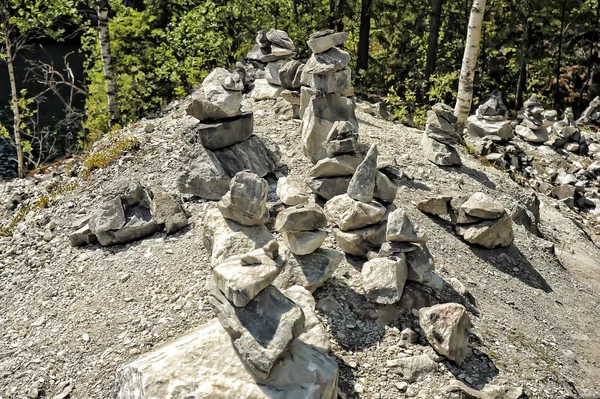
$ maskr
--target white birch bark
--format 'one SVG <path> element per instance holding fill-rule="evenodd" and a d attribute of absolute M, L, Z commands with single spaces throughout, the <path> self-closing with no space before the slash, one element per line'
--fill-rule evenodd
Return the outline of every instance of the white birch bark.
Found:
<path fill-rule="evenodd" d="M 455 112 L 458 119 L 458 127 L 464 126 L 469 115 L 471 107 L 473 94 L 474 77 L 478 54 L 485 8 L 486 4 L 486 0 L 473 0 L 469 22 L 466 43 L 461 69 Z"/>

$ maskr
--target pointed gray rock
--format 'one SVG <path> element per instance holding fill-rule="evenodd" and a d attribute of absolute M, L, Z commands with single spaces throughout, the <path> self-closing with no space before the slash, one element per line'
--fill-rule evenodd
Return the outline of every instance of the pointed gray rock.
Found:
<path fill-rule="evenodd" d="M 388 241 L 394 241 L 416 243 L 422 243 L 426 242 L 428 238 L 426 234 L 419 229 L 419 227 L 414 224 L 403 209 L 397 209 L 389 214 L 386 236 Z"/>
<path fill-rule="evenodd" d="M 464 306 L 454 303 L 445 303 L 419 309 L 419 323 L 427 339 L 435 350 L 442 355 L 459 364 L 466 358 L 468 351 L 469 333 L 471 326 L 470 320 L 467 311 Z"/>
<path fill-rule="evenodd" d="M 269 286 L 262 291 L 244 307 L 237 307 L 225 298 L 219 290 L 213 288 L 211 291 L 210 302 L 223 328 L 229 333 L 241 359 L 257 377 L 264 379 L 268 378 L 273 367 L 292 342 L 303 332 L 305 318 L 302 309 L 273 286 Z"/>
<path fill-rule="evenodd" d="M 472 224 L 462 225 L 457 225 L 456 230 L 457 234 L 463 237 L 464 240 L 470 243 L 482 246 L 489 249 L 497 247 L 508 247 L 514 241 L 514 234 L 512 226 L 512 220 L 505 212 L 499 219 L 487 220 Z"/>
<path fill-rule="evenodd" d="M 434 271 L 435 267 L 434 263 L 434 259 L 426 244 L 417 244 L 417 248 L 413 251 L 407 252 L 406 255 L 408 271 L 408 280 L 414 281 L 425 284 L 431 281 L 434 277 Z"/>
<path fill-rule="evenodd" d="M 243 171 L 236 174 L 231 181 L 229 190 L 225 196 L 219 201 L 218 206 L 224 217 L 235 221 L 238 223 L 249 226 L 263 224 L 268 220 L 268 211 L 266 207 L 266 202 L 268 190 L 268 184 L 265 180 L 250 172 Z"/>
<path fill-rule="evenodd" d="M 376 176 L 378 172 L 377 167 L 378 150 L 374 143 L 370 148 L 364 160 L 357 168 L 351 180 L 350 180 L 347 193 L 352 198 L 358 201 L 367 203 L 372 202 L 375 188 Z"/>

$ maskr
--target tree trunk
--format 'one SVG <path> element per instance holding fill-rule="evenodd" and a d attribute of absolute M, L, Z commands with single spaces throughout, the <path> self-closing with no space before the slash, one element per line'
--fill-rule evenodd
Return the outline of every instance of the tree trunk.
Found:
<path fill-rule="evenodd" d="M 531 47 L 531 39 L 530 24 L 526 16 L 525 29 L 525 38 L 521 53 L 522 54 L 522 58 L 520 63 L 519 74 L 516 93 L 516 108 L 520 109 L 523 103 L 523 94 L 525 90 L 527 78 L 527 67 L 530 45 Z"/>
<path fill-rule="evenodd" d="M 329 0 L 329 10 L 328 23 L 329 29 L 334 29 L 335 27 L 335 14 L 336 8 L 335 6 L 336 0 Z"/>
<path fill-rule="evenodd" d="M 362 0 L 361 8 L 360 25 L 357 60 L 357 75 L 362 70 L 366 71 L 368 67 L 369 46 L 369 42 L 371 19 L 372 0 Z"/>
<path fill-rule="evenodd" d="M 561 26 L 559 34 L 559 41 L 557 58 L 556 71 L 556 89 L 553 108 L 556 110 L 559 106 L 560 102 L 560 72 L 562 60 L 562 41 L 564 29 L 567 0 L 563 0 L 561 19 Z"/>
<path fill-rule="evenodd" d="M 11 99 L 13 111 L 13 132 L 15 141 L 15 145 L 17 153 L 18 173 L 19 178 L 24 178 L 25 174 L 25 169 L 20 130 L 21 121 L 20 112 L 18 105 L 18 97 L 19 93 L 16 86 L 16 82 L 14 70 L 12 47 L 5 28 L 5 43 L 6 59 L 9 75 L 11 91 Z"/>
<path fill-rule="evenodd" d="M 477 58 L 481 36 L 481 31 L 485 9 L 486 0 L 474 0 L 472 6 L 467 34 L 465 50 L 463 58 L 460 76 L 455 113 L 458 119 L 458 127 L 461 128 L 465 123 L 471 110 L 474 76 L 477 62 Z"/>
<path fill-rule="evenodd" d="M 108 0 L 98 0 L 98 27 L 102 65 L 103 65 L 104 76 L 107 88 L 107 95 L 108 107 L 110 118 L 110 127 L 120 122 L 120 113 L 118 99 L 118 92 L 116 80 L 116 76 L 110 50 L 110 42 L 108 20 L 108 13 L 109 9 Z"/>
<path fill-rule="evenodd" d="M 441 25 L 441 15 L 443 0 L 430 0 L 431 8 L 427 53 L 427 57 L 425 69 L 425 83 L 426 81 L 425 93 L 427 93 L 429 88 L 429 80 L 431 75 L 435 71 L 437 58 L 439 32 Z"/>
<path fill-rule="evenodd" d="M 598 25 L 600 20 L 600 0 L 597 0 L 596 16 L 591 39 L 589 56 L 587 70 L 587 74 L 586 79 L 581 88 L 579 94 L 578 105 L 578 109 L 581 110 L 581 102 L 583 95 L 583 93 L 589 84 L 591 79 L 593 60 L 593 50 L 596 46 L 595 39 L 596 30 L 598 29 Z"/>

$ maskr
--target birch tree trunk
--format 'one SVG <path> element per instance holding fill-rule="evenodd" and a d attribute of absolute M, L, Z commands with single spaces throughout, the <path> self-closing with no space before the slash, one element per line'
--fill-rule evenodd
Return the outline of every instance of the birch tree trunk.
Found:
<path fill-rule="evenodd" d="M 116 80 L 116 76 L 110 50 L 110 42 L 108 20 L 109 5 L 107 0 L 98 0 L 98 27 L 100 47 L 101 57 L 106 85 L 107 87 L 107 97 L 110 120 L 110 127 L 120 122 L 120 115 L 118 99 L 118 92 Z"/>
<path fill-rule="evenodd" d="M 8 69 L 11 91 L 11 99 L 13 111 L 13 132 L 17 154 L 18 174 L 19 178 L 24 178 L 25 174 L 25 169 L 22 144 L 21 143 L 21 136 L 20 132 L 21 118 L 20 111 L 18 105 L 18 97 L 19 93 L 16 86 L 16 82 L 14 70 L 12 46 L 7 32 L 5 32 L 6 61 Z"/>
<path fill-rule="evenodd" d="M 458 127 L 464 126 L 470 112 L 473 93 L 474 76 L 476 67 L 482 26 L 486 4 L 486 0 L 473 0 L 469 22 L 465 47 L 460 76 L 455 113 L 458 119 Z"/>

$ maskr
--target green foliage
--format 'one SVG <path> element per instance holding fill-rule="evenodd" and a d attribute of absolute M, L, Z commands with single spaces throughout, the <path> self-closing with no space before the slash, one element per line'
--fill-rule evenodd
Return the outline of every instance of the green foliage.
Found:
<path fill-rule="evenodd" d="M 118 131 L 114 131 L 108 138 L 108 146 L 92 153 L 91 153 L 83 163 L 83 168 L 81 176 L 84 180 L 88 179 L 93 171 L 97 169 L 102 169 L 107 167 L 125 153 L 139 149 L 140 143 L 136 137 L 121 137 Z"/>

